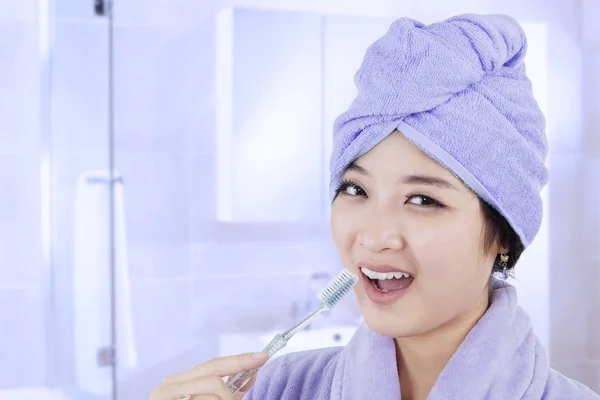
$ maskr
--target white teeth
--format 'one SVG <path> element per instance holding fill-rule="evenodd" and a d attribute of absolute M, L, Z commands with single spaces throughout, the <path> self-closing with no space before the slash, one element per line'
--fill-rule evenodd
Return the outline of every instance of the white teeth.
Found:
<path fill-rule="evenodd" d="M 407 278 L 411 276 L 409 273 L 398 272 L 394 272 L 380 273 L 370 270 L 366 268 L 362 267 L 361 270 L 365 275 L 371 279 L 376 280 L 382 280 L 406 277 Z"/>
<path fill-rule="evenodd" d="M 382 280 L 388 279 L 386 273 L 380 273 L 373 271 L 371 271 L 371 279 L 375 279 Z"/>

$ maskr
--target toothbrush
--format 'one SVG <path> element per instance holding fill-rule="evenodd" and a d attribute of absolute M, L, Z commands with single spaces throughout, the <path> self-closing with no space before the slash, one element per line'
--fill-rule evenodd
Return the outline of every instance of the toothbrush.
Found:
<path fill-rule="evenodd" d="M 269 344 L 262 351 L 268 353 L 268 358 L 270 358 L 280 350 L 286 346 L 291 337 L 314 321 L 317 317 L 330 310 L 355 286 L 358 281 L 358 277 L 353 273 L 345 269 L 340 273 L 317 295 L 321 302 L 319 308 L 311 315 L 292 328 L 282 333 L 276 334 Z M 234 376 L 227 384 L 232 393 L 235 394 L 252 378 L 259 368 L 241 372 Z"/>

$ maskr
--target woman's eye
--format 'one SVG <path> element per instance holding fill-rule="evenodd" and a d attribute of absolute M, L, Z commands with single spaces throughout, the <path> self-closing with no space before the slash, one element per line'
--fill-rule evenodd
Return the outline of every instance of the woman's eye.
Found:
<path fill-rule="evenodd" d="M 427 196 L 418 194 L 410 194 L 406 196 L 409 200 L 412 203 L 420 206 L 427 207 L 436 207 L 441 208 L 445 207 L 442 204 L 435 200 Z M 416 202 L 411 200 L 416 199 Z"/>
<path fill-rule="evenodd" d="M 337 193 L 352 196 L 366 196 L 366 192 L 357 184 L 353 182 L 342 182 L 339 188 Z"/>

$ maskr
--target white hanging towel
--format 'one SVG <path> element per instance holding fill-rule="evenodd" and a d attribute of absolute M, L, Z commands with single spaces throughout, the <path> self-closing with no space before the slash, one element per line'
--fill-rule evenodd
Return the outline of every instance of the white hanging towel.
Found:
<path fill-rule="evenodd" d="M 98 363 L 98 350 L 110 346 L 112 325 L 111 311 L 110 268 L 110 209 L 109 170 L 91 170 L 83 173 L 79 178 L 77 183 L 74 213 L 74 278 L 73 282 L 74 298 L 75 373 L 77 386 L 85 391 L 99 395 L 108 395 L 113 387 L 111 369 Z M 116 360 L 119 371 L 124 371 L 134 368 L 136 364 L 136 356 L 131 307 L 130 285 L 125 224 L 123 182 L 119 174 L 114 172 L 114 226 L 116 326 L 117 337 Z"/>

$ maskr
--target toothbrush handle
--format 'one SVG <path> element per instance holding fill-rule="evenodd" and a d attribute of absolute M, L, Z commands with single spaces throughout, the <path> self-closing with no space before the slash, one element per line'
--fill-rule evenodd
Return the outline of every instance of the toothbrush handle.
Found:
<path fill-rule="evenodd" d="M 260 368 L 254 368 L 254 369 L 246 371 L 241 372 L 234 376 L 234 377 L 231 381 L 227 383 L 227 387 L 231 390 L 232 394 L 236 393 L 246 385 L 252 378 Z"/>
<path fill-rule="evenodd" d="M 247 382 L 251 380 L 254 375 L 259 369 L 260 367 L 250 370 L 241 372 L 235 375 L 227 384 L 228 388 L 231 390 L 232 394 L 236 393 L 245 386 Z M 276 353 L 280 350 L 287 345 L 287 339 L 281 334 L 277 334 L 271 341 L 262 351 L 268 353 L 268 358 L 270 358 Z"/>
<path fill-rule="evenodd" d="M 322 314 L 329 310 L 327 309 L 322 302 L 317 311 L 307 317 L 302 321 L 292 328 L 287 331 L 283 333 L 283 337 L 288 340 L 298 332 L 300 331 L 310 324 L 318 317 Z"/>

